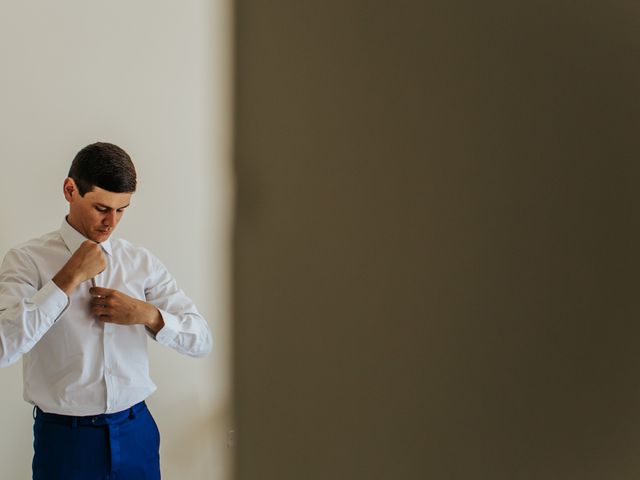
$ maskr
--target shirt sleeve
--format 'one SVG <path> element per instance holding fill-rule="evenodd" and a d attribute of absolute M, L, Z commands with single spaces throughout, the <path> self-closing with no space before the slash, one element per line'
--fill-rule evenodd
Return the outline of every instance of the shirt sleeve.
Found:
<path fill-rule="evenodd" d="M 175 280 L 160 261 L 153 256 L 153 269 L 152 282 L 145 290 L 146 301 L 159 309 L 165 325 L 155 336 L 155 340 L 183 354 L 195 357 L 203 357 L 212 351 L 212 336 L 207 323 L 198 311 L 194 303 L 183 291 L 179 289 Z"/>
<path fill-rule="evenodd" d="M 16 362 L 36 344 L 69 306 L 69 298 L 53 281 L 49 281 L 39 288 L 39 278 L 37 268 L 30 258 L 24 253 L 12 248 L 7 254 L 0 268 L 0 367 L 8 366 Z"/>

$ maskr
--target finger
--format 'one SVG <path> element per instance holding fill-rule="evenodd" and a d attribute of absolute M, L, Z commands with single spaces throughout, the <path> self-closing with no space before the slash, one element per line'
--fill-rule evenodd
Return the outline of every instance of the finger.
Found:
<path fill-rule="evenodd" d="M 91 298 L 90 303 L 91 306 L 112 306 L 112 303 L 111 298 L 100 296 L 96 296 Z"/>
<path fill-rule="evenodd" d="M 101 287 L 92 287 L 88 290 L 92 296 L 101 297 L 107 297 L 113 294 L 114 290 L 112 289 L 105 288 Z"/>
<path fill-rule="evenodd" d="M 83 245 L 87 248 L 91 245 L 98 245 L 98 243 L 92 240 L 86 239 L 88 240 L 83 241 L 82 245 Z"/>
<path fill-rule="evenodd" d="M 106 316 L 107 317 L 111 316 L 112 312 L 109 308 L 103 305 L 95 305 L 90 308 L 92 309 L 91 310 L 92 314 L 102 317 Z"/>

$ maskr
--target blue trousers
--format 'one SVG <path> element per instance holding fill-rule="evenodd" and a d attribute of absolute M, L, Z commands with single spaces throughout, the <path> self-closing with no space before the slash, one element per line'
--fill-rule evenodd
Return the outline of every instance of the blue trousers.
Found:
<path fill-rule="evenodd" d="M 158 428 L 145 403 L 141 402 L 127 410 L 118 413 L 84 417 L 74 417 L 47 413 L 35 408 L 34 435 L 33 480 L 160 480 L 159 453 L 160 438 Z"/>

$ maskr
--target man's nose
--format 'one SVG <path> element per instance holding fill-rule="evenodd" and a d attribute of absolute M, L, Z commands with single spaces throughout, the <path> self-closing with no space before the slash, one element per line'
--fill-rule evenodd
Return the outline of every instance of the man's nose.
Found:
<path fill-rule="evenodd" d="M 107 226 L 111 226 L 115 225 L 116 218 L 116 214 L 114 210 L 110 212 L 106 213 L 103 219 L 103 225 Z"/>

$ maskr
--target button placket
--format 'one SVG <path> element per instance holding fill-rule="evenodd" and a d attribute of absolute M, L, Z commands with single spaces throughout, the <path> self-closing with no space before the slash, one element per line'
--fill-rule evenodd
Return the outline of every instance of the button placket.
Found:
<path fill-rule="evenodd" d="M 112 346 L 114 325 L 105 322 L 103 325 L 103 354 L 104 378 L 106 389 L 106 412 L 109 413 L 111 411 L 116 393 L 116 386 L 113 377 L 113 363 Z M 109 283 L 107 278 L 107 274 L 109 269 L 109 257 L 105 251 L 105 255 L 107 258 L 107 268 L 102 272 L 96 276 L 96 282 L 97 286 L 107 288 Z"/>

